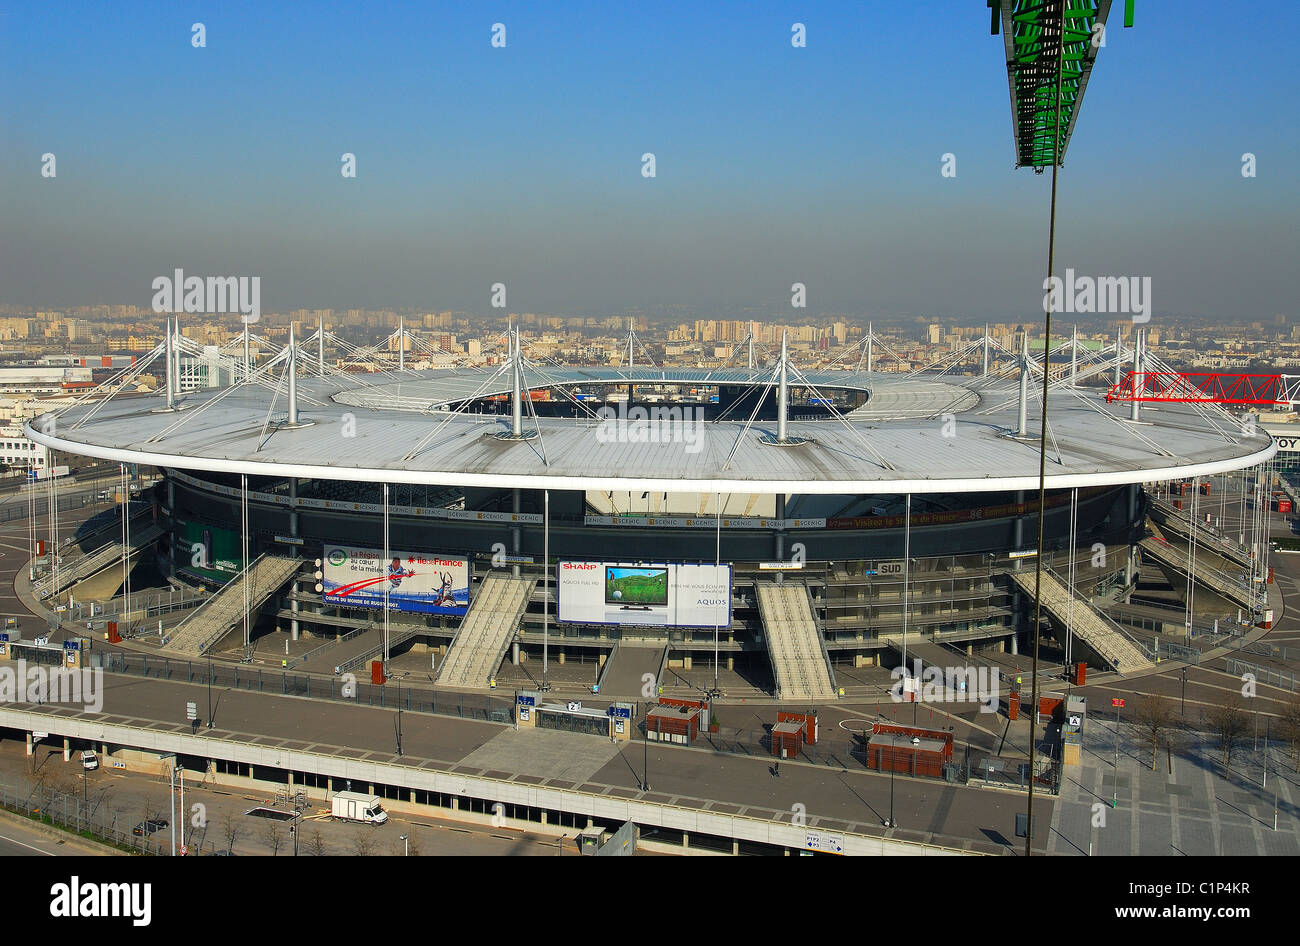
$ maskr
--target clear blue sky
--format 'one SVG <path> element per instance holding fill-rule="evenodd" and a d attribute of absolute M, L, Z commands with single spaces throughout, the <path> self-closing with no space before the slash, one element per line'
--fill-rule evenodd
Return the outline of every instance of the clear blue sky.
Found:
<path fill-rule="evenodd" d="M 790 283 L 807 283 L 810 310 L 886 316 L 1017 318 L 1040 315 L 1049 177 L 1015 169 L 1002 38 L 991 36 L 983 0 L 906 0 L 896 3 L 599 4 L 595 3 L 219 3 L 7 4 L 0 13 L 0 302 L 57 306 L 97 302 L 149 304 L 151 279 L 180 266 L 192 274 L 261 275 L 263 308 L 414 306 L 487 312 L 490 284 L 506 282 L 511 311 L 616 312 L 639 306 L 685 305 L 703 317 L 750 305 L 788 314 Z M 1136 28 L 1122 30 L 1118 9 L 1091 81 L 1062 176 L 1059 264 L 1087 274 L 1151 275 L 1155 311 L 1256 319 L 1294 312 L 1298 181 L 1295 57 L 1300 14 L 1289 0 L 1249 3 L 1224 21 L 1219 3 L 1138 1 Z M 339 175 L 343 152 L 357 155 L 357 179 Z M 808 48 L 790 46 L 793 22 L 806 23 Z M 1241 154 L 1257 155 L 1258 178 L 1241 177 Z M 657 155 L 657 178 L 641 178 L 642 153 Z M 205 23 L 207 48 L 191 47 L 191 23 Z M 957 178 L 940 177 L 943 153 L 956 154 Z M 507 48 L 489 44 L 494 21 L 507 26 Z M 56 154 L 57 178 L 40 176 L 43 153 Z"/>

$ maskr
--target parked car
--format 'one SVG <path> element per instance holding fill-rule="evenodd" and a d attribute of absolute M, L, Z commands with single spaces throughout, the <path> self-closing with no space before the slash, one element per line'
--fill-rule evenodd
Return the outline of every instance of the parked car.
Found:
<path fill-rule="evenodd" d="M 133 835 L 138 836 L 148 836 L 158 831 L 165 829 L 169 826 L 169 822 L 164 819 L 151 819 L 138 823 L 133 829 Z"/>
<path fill-rule="evenodd" d="M 80 758 L 84 770 L 96 770 L 99 766 L 99 761 L 96 753 L 92 750 L 86 750 L 82 752 Z"/>

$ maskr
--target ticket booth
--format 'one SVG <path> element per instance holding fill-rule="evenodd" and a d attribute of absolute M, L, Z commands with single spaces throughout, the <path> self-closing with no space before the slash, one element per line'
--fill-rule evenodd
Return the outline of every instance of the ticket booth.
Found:
<path fill-rule="evenodd" d="M 63 642 L 63 668 L 68 669 L 80 669 L 86 666 L 89 660 L 90 642 L 88 638 L 72 638 Z"/>
<path fill-rule="evenodd" d="M 632 725 L 633 705 L 629 703 L 616 702 L 610 706 L 608 711 L 611 718 L 612 731 L 611 738 L 615 741 L 630 741 L 632 733 Z"/>
<path fill-rule="evenodd" d="M 515 706 L 516 722 L 518 727 L 536 728 L 536 709 L 540 704 L 540 695 L 538 691 L 526 690 L 528 691 L 516 691 Z"/>
<path fill-rule="evenodd" d="M 818 738 L 818 718 L 816 712 L 800 713 L 785 711 L 777 711 L 777 723 L 783 723 L 792 722 L 800 724 L 803 730 L 802 741 L 804 745 L 815 745 Z"/>

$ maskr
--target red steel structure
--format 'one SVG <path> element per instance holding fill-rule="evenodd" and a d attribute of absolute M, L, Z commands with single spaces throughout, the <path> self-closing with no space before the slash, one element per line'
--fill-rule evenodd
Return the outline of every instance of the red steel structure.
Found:
<path fill-rule="evenodd" d="M 1287 405 L 1293 400 L 1287 389 L 1287 381 L 1296 377 L 1277 374 L 1257 375 L 1160 371 L 1156 372 L 1128 372 L 1120 383 L 1110 387 L 1106 401 L 1124 401 L 1182 403 L 1205 402 L 1236 405 Z"/>

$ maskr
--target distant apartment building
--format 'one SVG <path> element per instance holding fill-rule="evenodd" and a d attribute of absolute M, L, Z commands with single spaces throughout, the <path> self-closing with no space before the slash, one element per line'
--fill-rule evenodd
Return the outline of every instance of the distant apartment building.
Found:
<path fill-rule="evenodd" d="M 183 393 L 234 384 L 236 380 L 237 361 L 220 353 L 219 346 L 207 345 L 204 349 L 202 356 L 181 356 L 180 361 L 180 379 L 179 390 Z"/>

